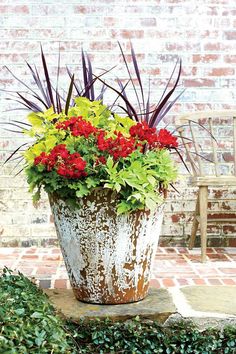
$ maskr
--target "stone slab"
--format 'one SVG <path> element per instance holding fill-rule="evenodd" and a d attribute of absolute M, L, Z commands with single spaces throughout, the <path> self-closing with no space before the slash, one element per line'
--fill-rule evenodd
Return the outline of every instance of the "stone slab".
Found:
<path fill-rule="evenodd" d="M 44 292 L 48 295 L 51 302 L 59 313 L 61 314 L 67 319 L 77 322 L 82 318 L 88 320 L 98 318 L 102 319 L 109 318 L 114 321 L 119 320 L 124 320 L 138 316 L 141 318 L 156 320 L 163 323 L 172 315 L 176 313 L 176 309 L 171 296 L 166 289 L 157 289 L 151 288 L 148 295 L 144 300 L 130 304 L 114 305 L 100 305 L 84 303 L 75 299 L 72 290 L 66 289 L 45 289 Z"/>
<path fill-rule="evenodd" d="M 180 289 L 184 295 L 188 303 L 193 310 L 197 311 L 215 313 L 231 315 L 236 316 L 236 286 L 188 286 Z"/>

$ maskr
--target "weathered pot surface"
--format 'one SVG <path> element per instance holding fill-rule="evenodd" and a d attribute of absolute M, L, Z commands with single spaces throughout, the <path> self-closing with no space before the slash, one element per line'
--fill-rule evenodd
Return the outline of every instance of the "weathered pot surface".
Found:
<path fill-rule="evenodd" d="M 154 212 L 146 211 L 139 211 L 128 214 L 117 215 L 116 209 L 117 201 L 117 194 L 107 189 L 97 189 L 87 197 L 81 198 L 81 208 L 75 209 L 54 194 L 49 196 L 55 224 L 62 252 L 72 288 L 77 299 L 84 302 L 106 304 L 117 304 L 133 302 L 141 300 L 147 295 L 149 285 L 151 265 L 154 257 L 159 237 L 163 215 L 163 205 L 157 207 Z"/>

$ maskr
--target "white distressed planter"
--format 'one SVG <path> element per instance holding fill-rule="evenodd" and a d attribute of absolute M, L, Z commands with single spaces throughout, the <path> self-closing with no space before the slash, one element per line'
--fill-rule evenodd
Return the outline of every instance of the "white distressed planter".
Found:
<path fill-rule="evenodd" d="M 85 198 L 81 199 L 81 209 L 73 209 L 62 200 L 53 195 L 49 197 L 55 224 L 61 248 L 71 284 L 75 295 L 78 300 L 93 303 L 113 304 L 139 301 L 147 295 L 149 284 L 151 267 L 158 243 L 163 217 L 163 205 L 157 207 L 156 212 L 139 211 L 128 214 L 116 215 L 116 194 L 106 189 L 99 189 Z"/>

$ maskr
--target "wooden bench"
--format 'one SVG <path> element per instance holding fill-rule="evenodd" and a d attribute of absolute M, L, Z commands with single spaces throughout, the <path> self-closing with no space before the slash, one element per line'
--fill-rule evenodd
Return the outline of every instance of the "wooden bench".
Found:
<path fill-rule="evenodd" d="M 191 176 L 190 181 L 192 186 L 198 187 L 198 193 L 190 238 L 189 249 L 193 248 L 198 228 L 200 224 L 201 246 L 201 256 L 202 262 L 206 262 L 207 232 L 207 222 L 235 222 L 236 220 L 234 217 L 230 217 L 218 219 L 208 218 L 208 187 L 212 187 L 216 188 L 236 186 L 236 110 L 226 110 L 222 111 L 203 111 L 195 113 L 189 113 L 178 117 L 178 129 L 186 155 L 186 162 L 191 172 Z M 220 132 L 221 128 L 228 129 L 228 139 L 226 139 L 226 144 L 229 150 L 225 150 L 225 146 L 221 143 Z M 230 163 L 224 160 L 225 152 L 231 159 Z M 234 212 L 236 212 L 236 199 L 235 202 L 235 208 Z"/>

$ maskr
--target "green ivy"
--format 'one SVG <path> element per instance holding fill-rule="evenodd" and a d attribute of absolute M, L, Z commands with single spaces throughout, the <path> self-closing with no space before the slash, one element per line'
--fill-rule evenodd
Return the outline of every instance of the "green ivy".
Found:
<path fill-rule="evenodd" d="M 179 322 L 171 327 L 163 327 L 156 321 L 135 319 L 121 322 L 113 322 L 109 320 L 101 321 L 98 320 L 87 322 L 82 321 L 78 326 L 70 324 L 70 330 L 74 333 L 74 337 L 80 346 L 79 353 L 116 354 L 120 353 L 129 354 L 151 354 L 155 353 L 170 354 L 233 354 L 236 352 L 236 327 L 227 327 L 222 330 L 212 329 L 201 331 L 195 327 L 192 323 Z"/>
<path fill-rule="evenodd" d="M 0 354 L 7 354 L 81 354 L 85 353 L 92 354 L 151 354 L 155 353 L 172 354 L 235 354 L 236 350 L 236 326 L 229 326 L 221 330 L 215 329 L 200 330 L 191 323 L 179 322 L 169 327 L 162 326 L 156 321 L 136 319 L 117 322 L 109 320 L 97 320 L 87 321 L 81 320 L 79 324 L 64 321 L 57 316 L 46 295 L 25 277 L 21 274 L 15 275 L 5 267 L 0 278 Z"/>
<path fill-rule="evenodd" d="M 65 329 L 63 321 L 59 317 L 55 316 L 55 311 L 45 295 L 29 280 L 21 274 L 13 275 L 10 270 L 4 268 L 0 281 L 0 354 L 31 354 L 55 353 L 59 354 L 63 353 L 70 354 L 77 354 L 75 345 L 70 334 Z"/>

